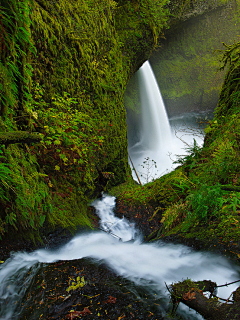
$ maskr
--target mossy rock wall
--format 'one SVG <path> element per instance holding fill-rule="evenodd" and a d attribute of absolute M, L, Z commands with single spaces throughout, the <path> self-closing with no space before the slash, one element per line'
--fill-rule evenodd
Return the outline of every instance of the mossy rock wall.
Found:
<path fill-rule="evenodd" d="M 130 172 L 128 164 L 126 112 L 123 102 L 123 96 L 126 85 L 131 76 L 150 55 L 157 40 L 159 32 L 166 24 L 168 10 L 165 6 L 166 0 L 153 1 L 149 0 L 134 1 L 92 0 L 53 1 L 43 0 L 14 0 L 8 1 L 0 0 L 0 12 L 1 22 L 0 31 L 2 35 L 0 69 L 1 80 L 0 87 L 0 129 L 4 142 L 0 150 L 0 182 L 2 189 L 0 196 L 0 235 L 19 233 L 27 235 L 27 229 L 36 234 L 43 226 L 60 226 L 73 228 L 77 225 L 91 225 L 91 217 L 87 212 L 88 203 L 103 190 L 107 190 L 110 185 L 114 185 L 124 181 Z M 26 132 L 28 138 L 40 133 L 39 143 L 29 143 L 29 139 L 22 140 L 17 136 L 14 142 L 9 140 L 9 131 L 11 137 Z"/>
<path fill-rule="evenodd" d="M 0 150 L 0 230 L 1 236 L 7 233 L 15 237 L 16 232 L 29 237 L 28 231 L 36 235 L 41 228 L 61 226 L 73 228 L 77 225 L 91 225 L 91 217 L 86 210 L 90 200 L 98 195 L 101 190 L 108 190 L 110 186 L 123 182 L 130 173 L 128 164 L 126 112 L 123 102 L 124 91 L 129 80 L 134 73 L 149 57 L 163 29 L 167 27 L 169 19 L 169 2 L 165 0 L 142 0 L 138 1 L 90 0 L 53 1 L 41 0 L 0 0 L 1 34 L 0 59 L 0 129 L 3 140 L 7 137 Z M 184 0 L 174 8 L 177 19 L 184 17 L 184 13 L 195 9 L 195 2 Z M 15 142 L 9 140 L 9 136 L 14 137 Z M 28 137 L 22 141 L 22 136 Z"/>
<path fill-rule="evenodd" d="M 224 72 L 219 72 L 220 62 L 220 58 L 218 50 L 224 50 L 222 43 L 230 44 L 239 39 L 239 3 L 232 1 L 227 4 L 219 7 L 197 16 L 192 17 L 186 21 L 174 22 L 175 25 L 165 32 L 165 40 L 161 39 L 160 44 L 160 48 L 151 56 L 150 61 L 161 90 L 165 105 L 170 116 L 185 112 L 212 110 L 216 107 L 218 101 L 219 93 L 224 77 Z M 191 14 L 201 12 L 201 6 L 196 7 Z M 212 8 L 209 1 L 205 2 Z M 188 15 L 186 14 L 182 20 L 186 19 Z"/>

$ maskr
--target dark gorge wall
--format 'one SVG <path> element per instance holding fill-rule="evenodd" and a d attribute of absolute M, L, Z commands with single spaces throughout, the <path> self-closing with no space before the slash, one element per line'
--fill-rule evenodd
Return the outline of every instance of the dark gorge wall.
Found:
<path fill-rule="evenodd" d="M 221 64 L 221 54 L 218 50 L 224 50 L 222 43 L 230 44 L 238 40 L 239 30 L 239 4 L 234 1 L 230 1 L 223 5 L 219 2 L 220 7 L 216 7 L 217 3 L 215 1 L 215 8 L 209 1 L 205 1 L 205 6 L 200 2 L 199 6 L 196 6 L 191 13 L 183 15 L 183 17 L 165 32 L 165 39 L 161 39 L 159 49 L 151 56 L 150 61 L 160 87 L 169 116 L 184 112 L 195 111 L 213 110 L 217 105 L 220 89 L 222 85 L 225 73 L 219 71 Z M 201 15 L 196 16 L 199 12 Z"/>

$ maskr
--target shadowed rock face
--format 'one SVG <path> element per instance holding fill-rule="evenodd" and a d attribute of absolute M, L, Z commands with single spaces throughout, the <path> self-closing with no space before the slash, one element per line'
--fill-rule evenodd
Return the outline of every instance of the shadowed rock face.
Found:
<path fill-rule="evenodd" d="M 172 16 L 173 14 L 172 20 L 171 20 L 173 24 L 178 22 L 187 20 L 192 17 L 195 16 L 208 12 L 212 10 L 223 6 L 227 6 L 231 8 L 232 6 L 236 4 L 236 1 L 226 0 L 207 0 L 209 1 L 201 0 L 171 0 L 173 1 L 169 1 L 169 6 Z"/>
<path fill-rule="evenodd" d="M 183 22 L 178 22 L 165 33 L 166 39 L 161 41 L 161 47 L 154 53 L 150 59 L 151 64 L 160 87 L 163 98 L 169 115 L 172 116 L 183 112 L 213 110 L 217 104 L 219 95 L 219 91 L 222 85 L 225 72 L 219 72 L 221 54 L 215 50 L 224 50 L 222 43 L 230 44 L 238 39 L 238 22 L 237 13 L 239 9 L 239 5 L 230 5 L 219 7 L 196 17 L 195 16 Z M 197 7 L 191 13 L 197 13 Z"/>

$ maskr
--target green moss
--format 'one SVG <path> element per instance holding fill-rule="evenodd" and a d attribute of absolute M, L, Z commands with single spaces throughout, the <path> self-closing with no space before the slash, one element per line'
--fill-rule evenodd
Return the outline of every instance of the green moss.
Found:
<path fill-rule="evenodd" d="M 28 136 L 35 137 L 36 132 L 41 132 L 42 141 L 29 146 L 20 144 L 8 147 L 4 152 L 3 169 L 10 163 L 14 167 L 12 180 L 2 179 L 10 186 L 5 188 L 0 200 L 3 208 L 1 215 L 1 232 L 8 231 L 10 227 L 17 228 L 25 234 L 30 230 L 36 231 L 44 225 L 54 227 L 61 226 L 73 229 L 77 225 L 91 225 L 91 217 L 88 217 L 87 208 L 88 202 L 102 191 L 125 181 L 130 172 L 128 164 L 126 112 L 123 102 L 123 96 L 126 85 L 131 76 L 136 70 L 149 56 L 157 40 L 158 33 L 166 23 L 169 11 L 165 6 L 167 0 L 142 0 L 137 2 L 127 1 L 79 0 L 69 1 L 25 0 L 18 7 L 18 1 L 11 0 L 1 8 L 0 14 L 2 19 L 3 45 L 6 50 L 1 50 L 0 74 L 3 79 L 1 83 L 1 111 L 2 118 L 0 122 L 3 137 L 29 132 Z M 33 143 L 28 139 L 20 142 Z M 18 23 L 14 25 L 16 16 Z"/>
<path fill-rule="evenodd" d="M 185 175 L 182 169 L 180 168 L 154 181 L 143 186 L 138 185 L 134 182 L 129 182 L 128 184 L 124 184 L 115 189 L 112 190 L 113 194 L 118 196 L 119 199 L 133 205 L 137 205 L 141 204 L 150 205 L 154 207 L 160 207 L 164 210 L 170 205 L 176 202 L 182 198 L 185 193 L 184 186 L 191 186 L 191 182 Z"/>
<path fill-rule="evenodd" d="M 157 37 L 169 19 L 169 9 L 165 0 L 117 1 L 109 0 L 105 1 L 81 0 L 68 1 L 24 0 L 19 7 L 17 0 L 10 0 L 7 7 L 1 7 L 1 13 L 5 50 L 1 50 L 1 115 L 0 125 L 3 136 L 17 132 L 29 132 L 29 136 L 41 133 L 43 138 L 39 143 L 10 145 L 2 150 L 0 169 L 0 180 L 2 187 L 0 198 L 1 209 L 0 228 L 1 233 L 16 229 L 21 233 L 33 237 L 44 226 L 54 228 L 58 226 L 74 229 L 78 225 L 91 226 L 91 216 L 87 211 L 88 202 L 103 190 L 107 191 L 114 186 L 126 181 L 124 192 L 116 189 L 111 192 L 119 193 L 119 197 L 135 205 L 141 204 L 154 206 L 158 216 L 175 204 L 178 209 L 184 205 L 187 197 L 198 190 L 198 183 L 209 173 L 217 172 L 217 178 L 212 178 L 211 183 L 222 182 L 230 184 L 238 167 L 234 161 L 237 154 L 238 137 L 229 128 L 224 137 L 230 136 L 227 144 L 211 143 L 210 151 L 204 151 L 197 157 L 198 150 L 186 160 L 185 166 L 144 187 L 137 186 L 131 181 L 128 163 L 126 112 L 123 101 L 123 97 L 126 86 L 132 75 L 149 56 L 157 42 Z M 187 55 L 189 59 L 197 52 L 195 47 L 191 47 Z M 209 141 L 215 139 L 215 134 L 211 127 L 208 135 Z M 212 162 L 209 169 L 205 158 L 209 155 Z M 13 25 L 14 18 L 19 16 L 18 23 Z M 234 125 L 239 121 L 232 118 Z M 223 163 L 216 169 L 216 163 Z M 199 165 L 199 172 L 193 170 Z M 188 9 L 189 1 L 185 1 Z M 226 204 L 231 207 L 231 201 Z M 173 221 L 171 227 L 175 226 Z"/>
<path fill-rule="evenodd" d="M 231 43 L 237 40 L 238 34 L 238 19 L 239 5 L 233 3 L 228 6 L 221 7 L 183 22 L 179 23 L 165 32 L 165 39 L 161 40 L 160 48 L 154 53 L 150 59 L 165 102 L 166 107 L 170 115 L 195 110 L 207 110 L 214 109 L 217 105 L 219 93 L 224 79 L 224 72 L 219 72 L 220 62 L 219 50 L 223 49 L 222 42 Z M 196 1 L 196 5 L 201 1 Z"/>

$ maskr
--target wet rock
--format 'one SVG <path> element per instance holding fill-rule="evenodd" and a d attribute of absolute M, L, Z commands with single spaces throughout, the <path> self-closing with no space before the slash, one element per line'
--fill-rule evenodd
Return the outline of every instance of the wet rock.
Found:
<path fill-rule="evenodd" d="M 161 313 L 156 307 L 157 300 L 151 298 L 147 299 L 145 290 L 135 288 L 131 282 L 118 276 L 108 269 L 101 263 L 94 263 L 89 259 L 80 259 L 82 260 L 64 261 L 41 265 L 23 299 L 21 305 L 18 306 L 21 320 L 52 319 L 76 319 L 84 317 L 84 319 L 140 319 L 144 320 L 149 319 L 162 319 Z M 139 299 L 141 295 L 145 299 Z"/>

